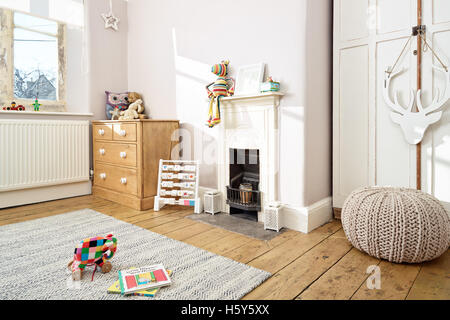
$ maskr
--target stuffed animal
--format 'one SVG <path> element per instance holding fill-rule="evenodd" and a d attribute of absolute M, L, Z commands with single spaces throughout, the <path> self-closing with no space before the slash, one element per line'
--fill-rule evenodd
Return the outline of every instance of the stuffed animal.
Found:
<path fill-rule="evenodd" d="M 92 281 L 97 267 L 101 267 L 103 273 L 107 273 L 112 269 L 112 264 L 108 260 L 112 258 L 116 251 L 117 247 L 117 240 L 111 233 L 105 237 L 95 237 L 82 240 L 79 245 L 75 248 L 73 260 L 68 265 L 72 272 L 72 278 L 75 280 L 81 280 L 82 272 L 86 266 L 96 265 L 92 277 Z"/>
<path fill-rule="evenodd" d="M 105 91 L 106 97 L 106 116 L 108 120 L 111 120 L 111 115 L 110 111 L 115 111 L 113 110 L 118 107 L 119 111 L 125 111 L 128 107 L 130 103 L 129 104 L 128 97 L 128 92 L 122 93 L 115 93 L 107 91 Z"/>
<path fill-rule="evenodd" d="M 235 82 L 233 78 L 227 77 L 229 61 L 223 61 L 219 64 L 212 65 L 212 73 L 218 76 L 217 80 L 207 85 L 206 88 L 208 95 L 209 100 L 210 98 L 209 114 L 207 124 L 210 128 L 214 127 L 216 124 L 220 123 L 220 98 L 233 95 L 234 91 Z M 213 114 L 213 109 L 214 101 L 217 99 L 215 113 L 215 117 Z M 209 89 L 212 85 L 212 91 Z"/>
<path fill-rule="evenodd" d="M 142 97 L 139 93 L 135 92 L 130 92 L 128 95 L 128 100 L 130 104 L 131 104 L 137 101 L 137 100 L 141 100 L 142 101 Z M 142 114 L 144 111 L 144 106 L 143 101 L 140 105 L 137 111 L 138 114 Z"/>
<path fill-rule="evenodd" d="M 120 112 L 121 112 L 119 108 L 114 108 L 114 109 L 109 111 L 109 112 L 111 115 L 111 120 L 118 120 L 120 116 Z"/>
<path fill-rule="evenodd" d="M 120 112 L 120 115 L 119 120 L 129 120 L 138 119 L 139 117 L 138 110 L 141 108 L 142 102 L 141 98 L 130 104 L 130 105 L 126 111 L 124 111 Z"/>

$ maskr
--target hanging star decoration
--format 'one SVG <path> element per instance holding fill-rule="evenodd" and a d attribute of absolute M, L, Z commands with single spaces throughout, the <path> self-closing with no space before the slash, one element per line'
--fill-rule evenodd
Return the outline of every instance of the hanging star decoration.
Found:
<path fill-rule="evenodd" d="M 40 108 L 41 104 L 40 105 L 37 98 L 35 101 L 31 106 L 35 107 L 34 108 L 34 111 L 39 111 L 39 106 Z"/>
<path fill-rule="evenodd" d="M 106 13 L 101 14 L 102 18 L 104 19 L 105 25 L 105 29 L 111 28 L 116 31 L 118 31 L 118 24 L 120 20 L 120 19 L 116 17 L 113 13 L 112 6 L 112 0 L 110 0 L 110 9 L 109 13 L 106 14 Z"/>

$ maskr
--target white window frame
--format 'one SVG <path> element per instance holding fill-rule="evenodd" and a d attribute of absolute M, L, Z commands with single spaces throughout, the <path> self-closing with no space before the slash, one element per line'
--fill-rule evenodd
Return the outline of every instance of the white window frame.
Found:
<path fill-rule="evenodd" d="M 16 10 L 12 10 L 0 7 L 0 106 L 9 106 L 12 101 L 16 102 L 16 105 L 23 105 L 27 111 L 33 111 L 32 103 L 34 103 L 34 99 L 26 99 L 16 98 L 14 94 L 14 30 L 17 28 L 54 37 L 56 37 L 58 44 L 58 73 L 57 100 L 49 100 L 39 99 L 40 107 L 40 111 L 57 112 L 66 112 L 66 81 L 67 75 L 66 68 L 67 64 L 66 41 L 66 24 L 53 19 L 40 17 L 29 13 Z M 14 13 L 17 12 L 55 22 L 59 25 L 57 35 L 35 30 L 20 26 L 14 25 Z"/>

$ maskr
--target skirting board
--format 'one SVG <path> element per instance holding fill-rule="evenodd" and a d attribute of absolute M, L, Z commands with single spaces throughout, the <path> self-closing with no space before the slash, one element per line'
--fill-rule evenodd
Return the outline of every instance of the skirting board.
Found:
<path fill-rule="evenodd" d="M 307 207 L 296 207 L 284 204 L 282 212 L 281 223 L 284 227 L 305 233 L 308 233 L 321 226 L 333 219 L 332 204 L 332 197 L 327 197 Z M 199 196 L 203 200 L 204 193 L 214 189 L 203 187 L 199 187 Z"/>
<path fill-rule="evenodd" d="M 332 197 L 327 197 L 307 207 L 295 207 L 287 205 L 284 205 L 282 213 L 282 222 L 283 226 L 287 228 L 305 233 L 308 233 L 321 226 L 333 219 L 332 204 Z"/>
<path fill-rule="evenodd" d="M 35 203 L 36 203 L 79 196 L 88 195 L 92 193 L 91 186 L 92 188 L 91 181 L 85 181 L 81 182 L 59 185 L 36 188 L 17 190 L 5 192 L 0 192 L 0 208 L 4 208 Z"/>

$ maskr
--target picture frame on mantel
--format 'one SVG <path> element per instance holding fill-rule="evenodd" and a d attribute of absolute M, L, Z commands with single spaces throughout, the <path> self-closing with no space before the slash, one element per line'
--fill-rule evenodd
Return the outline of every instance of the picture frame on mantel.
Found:
<path fill-rule="evenodd" d="M 263 80 L 265 69 L 265 63 L 258 63 L 256 64 L 248 65 L 239 67 L 237 75 L 236 80 L 235 96 L 240 96 L 260 94 L 260 90 L 261 84 Z"/>

